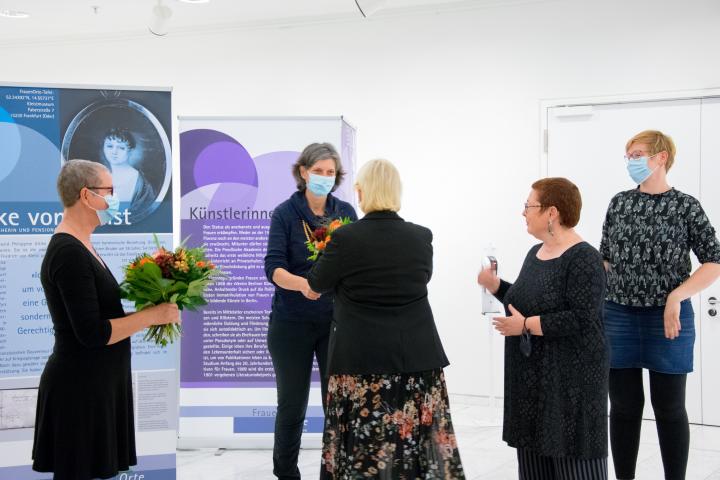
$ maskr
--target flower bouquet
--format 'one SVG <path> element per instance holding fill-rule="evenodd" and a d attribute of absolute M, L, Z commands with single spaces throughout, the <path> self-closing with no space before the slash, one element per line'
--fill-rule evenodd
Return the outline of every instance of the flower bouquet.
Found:
<path fill-rule="evenodd" d="M 313 230 L 304 220 L 303 223 L 303 227 L 307 241 L 305 243 L 311 255 L 307 259 L 315 261 L 331 240 L 332 235 L 334 231 L 343 226 L 352 223 L 349 217 L 343 217 L 331 221 L 325 225 L 321 225 Z"/>
<path fill-rule="evenodd" d="M 207 304 L 203 296 L 205 290 L 221 272 L 213 264 L 207 260 L 204 247 L 186 248 L 183 241 L 173 252 L 161 247 L 156 236 L 155 238 L 157 249 L 153 254 L 141 254 L 124 268 L 125 278 L 120 286 L 122 298 L 135 302 L 136 311 L 140 311 L 144 308 L 166 302 L 177 304 L 178 308 L 192 310 Z M 151 340 L 164 347 L 169 343 L 173 343 L 181 334 L 180 324 L 167 324 L 150 326 L 145 334 L 144 340 Z"/>

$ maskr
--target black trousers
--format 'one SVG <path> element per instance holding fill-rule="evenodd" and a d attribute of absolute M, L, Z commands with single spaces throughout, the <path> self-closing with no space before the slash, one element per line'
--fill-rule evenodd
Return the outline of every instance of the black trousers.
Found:
<path fill-rule="evenodd" d="M 519 472 L 519 480 L 607 480 L 608 476 L 607 469 L 607 458 L 585 459 L 572 458 L 546 457 L 539 455 L 528 449 L 517 448 Z"/>
<path fill-rule="evenodd" d="M 685 404 L 687 374 L 667 374 L 650 371 L 650 396 L 655 416 L 661 454 L 666 480 L 684 480 L 688 461 L 689 443 L 689 425 Z M 609 383 L 610 409 L 610 439 L 614 465 L 617 479 L 625 480 L 634 479 L 639 446 L 644 400 L 642 369 L 638 368 L 629 369 L 610 369 Z"/>
<path fill-rule="evenodd" d="M 300 479 L 300 473 L 297 464 L 309 395 L 313 357 L 317 358 L 321 376 L 321 386 L 323 410 L 327 400 L 327 382 L 326 369 L 330 322 L 323 323 L 276 321 L 270 320 L 267 341 L 276 376 L 278 405 L 275 421 L 273 459 L 273 473 L 280 479 Z"/>

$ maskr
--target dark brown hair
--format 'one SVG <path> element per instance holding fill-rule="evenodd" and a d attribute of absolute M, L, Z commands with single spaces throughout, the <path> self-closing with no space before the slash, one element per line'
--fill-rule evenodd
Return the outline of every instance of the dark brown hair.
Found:
<path fill-rule="evenodd" d="M 537 181 L 532 184 L 532 189 L 538 193 L 538 200 L 542 206 L 541 211 L 544 211 L 553 206 L 559 211 L 560 217 L 560 224 L 567 228 L 573 228 L 578 224 L 582 205 L 582 200 L 578 187 L 566 178 L 560 177 L 549 177 Z"/>

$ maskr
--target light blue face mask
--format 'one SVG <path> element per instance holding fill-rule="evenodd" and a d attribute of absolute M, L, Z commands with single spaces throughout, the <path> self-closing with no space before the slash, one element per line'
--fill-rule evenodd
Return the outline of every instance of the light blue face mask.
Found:
<path fill-rule="evenodd" d="M 627 169 L 630 176 L 635 183 L 639 185 L 645 181 L 654 173 L 655 169 L 650 169 L 648 165 L 648 160 L 656 155 L 653 155 L 649 157 L 644 156 L 633 159 L 627 159 Z"/>
<path fill-rule="evenodd" d="M 108 208 L 103 210 L 95 209 L 97 215 L 99 219 L 101 226 L 106 225 L 113 221 L 119 213 L 119 207 L 120 203 L 119 198 L 115 195 L 109 195 L 102 196 L 96 193 L 91 190 L 87 190 L 94 195 L 104 199 L 108 206 Z"/>
<path fill-rule="evenodd" d="M 330 177 L 309 173 L 309 180 L 307 184 L 308 189 L 314 194 L 318 196 L 325 196 L 329 194 L 332 190 L 335 184 L 335 176 Z"/>

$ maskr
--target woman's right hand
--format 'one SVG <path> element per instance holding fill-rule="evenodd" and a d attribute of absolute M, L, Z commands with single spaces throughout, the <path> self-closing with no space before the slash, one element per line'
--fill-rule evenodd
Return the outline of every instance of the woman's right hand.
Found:
<path fill-rule="evenodd" d="M 150 313 L 151 325 L 162 325 L 174 323 L 180 323 L 180 316 L 178 306 L 174 303 L 164 303 L 147 308 L 149 314 Z"/>
<path fill-rule="evenodd" d="M 499 289 L 500 285 L 500 279 L 492 268 L 483 268 L 478 274 L 477 281 L 479 285 L 483 287 L 488 291 L 494 295 Z"/>
<path fill-rule="evenodd" d="M 320 298 L 321 294 L 316 292 L 311 289 L 308 282 L 306 278 L 302 278 L 300 285 L 300 291 L 307 299 L 312 300 L 316 300 Z"/>

